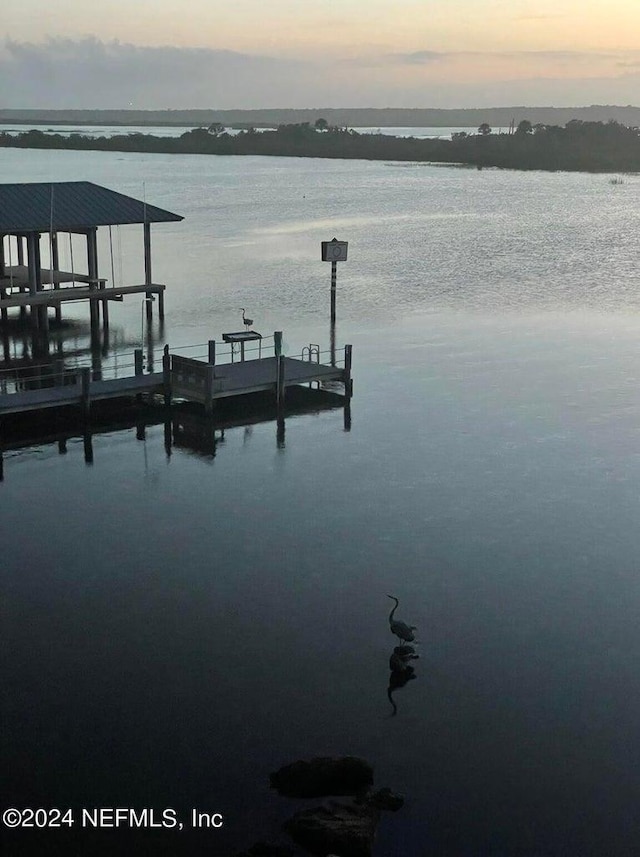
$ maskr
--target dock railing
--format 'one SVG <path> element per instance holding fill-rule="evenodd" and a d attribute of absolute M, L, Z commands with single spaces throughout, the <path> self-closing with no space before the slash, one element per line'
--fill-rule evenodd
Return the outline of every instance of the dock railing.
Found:
<path fill-rule="evenodd" d="M 163 394 L 168 404 L 173 396 L 203 403 L 207 410 L 211 410 L 215 398 L 274 388 L 279 405 L 283 402 L 285 386 L 297 383 L 322 384 L 334 381 L 343 382 L 346 397 L 351 397 L 351 345 L 321 351 L 318 345 L 305 346 L 298 355 L 285 355 L 280 331 L 256 343 L 243 343 L 243 359 L 238 360 L 237 345 L 225 343 L 222 349 L 215 340 L 171 350 L 165 344 L 161 353 L 150 348 L 144 352 L 139 348 L 131 352 L 114 352 L 107 360 L 95 352 L 91 357 L 66 359 L 58 354 L 39 363 L 23 360 L 20 365 L 0 367 L 0 411 L 12 412 L 81 401 L 87 403 L 93 399 L 155 392 Z M 323 364 L 326 355 L 330 358 Z"/>

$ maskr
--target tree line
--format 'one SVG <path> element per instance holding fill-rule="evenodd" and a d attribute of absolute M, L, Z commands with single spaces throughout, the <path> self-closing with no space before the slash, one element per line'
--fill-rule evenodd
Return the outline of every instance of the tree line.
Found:
<path fill-rule="evenodd" d="M 398 137 L 382 134 L 363 134 L 346 127 L 332 126 L 322 116 L 313 124 L 307 122 L 281 125 L 271 130 L 248 129 L 232 134 L 220 123 L 215 122 L 206 127 L 195 128 L 174 139 L 136 132 L 108 137 L 92 137 L 76 133 L 66 135 L 32 130 L 16 134 L 0 133 L 0 146 L 9 147 L 194 154 L 286 156 L 453 163 L 482 167 L 547 170 L 567 170 L 615 172 L 640 170 L 640 130 L 614 121 L 596 122 L 572 120 L 563 127 L 522 121 L 507 133 L 494 133 L 488 123 L 481 123 L 476 133 L 455 133 L 451 140 Z"/>

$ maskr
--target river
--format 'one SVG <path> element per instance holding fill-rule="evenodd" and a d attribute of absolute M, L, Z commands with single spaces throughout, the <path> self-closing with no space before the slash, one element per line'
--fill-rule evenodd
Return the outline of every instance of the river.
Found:
<path fill-rule="evenodd" d="M 212 455 L 175 446 L 167 456 L 162 425 L 94 435 L 92 464 L 84 463 L 82 437 L 70 440 L 65 454 L 47 442 L 6 452 L 0 488 L 3 744 L 7 804 L 19 807 L 148 807 L 223 813 L 222 830 L 122 833 L 79 829 L 48 832 L 38 853 L 107 854 L 117 840 L 119 854 L 227 854 L 273 835 L 298 805 L 269 791 L 268 772 L 300 757 L 359 754 L 374 764 L 376 783 L 406 794 L 405 808 L 380 823 L 375 856 L 510 857 L 629 856 L 637 852 L 640 625 L 639 533 L 640 435 L 637 175 L 614 184 L 604 175 L 504 171 L 362 161 L 163 155 L 2 149 L 0 155 L 2 181 L 90 180 L 184 215 L 184 222 L 153 227 L 154 281 L 167 283 L 165 329 L 154 329 L 158 346 L 199 344 L 241 326 L 241 306 L 264 334 L 282 330 L 290 354 L 309 343 L 329 344 L 329 266 L 319 260 L 321 240 L 348 240 L 350 257 L 338 269 L 338 341 L 354 344 L 354 394 L 350 432 L 339 409 L 288 418 L 283 445 L 272 422 L 228 430 Z M 415 681 L 389 695 L 389 592 L 400 599 L 399 616 L 419 629 Z M 141 228 L 125 227 L 100 237 L 101 276 L 138 283 L 143 260 Z M 129 349 L 141 336 L 141 302 L 127 298 L 110 311 L 115 351 Z M 64 343 L 80 350 L 88 343 L 87 308 L 73 304 Z M 37 831 L 8 839 L 10 856 L 31 854 Z"/>

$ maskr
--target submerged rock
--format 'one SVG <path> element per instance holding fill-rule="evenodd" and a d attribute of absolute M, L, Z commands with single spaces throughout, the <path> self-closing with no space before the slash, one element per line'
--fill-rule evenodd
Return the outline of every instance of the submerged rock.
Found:
<path fill-rule="evenodd" d="M 404 797 L 388 788 L 383 788 L 375 792 L 368 794 L 363 798 L 362 803 L 379 810 L 394 812 L 402 808 L 404 804 Z"/>
<path fill-rule="evenodd" d="M 338 854 L 342 857 L 371 857 L 376 828 L 379 817 L 379 810 L 367 804 L 351 806 L 332 801 L 328 805 L 300 811 L 284 824 L 284 828 L 297 844 L 316 855 Z"/>
<path fill-rule="evenodd" d="M 337 758 L 320 757 L 305 761 L 301 760 L 283 767 L 270 775 L 271 786 L 282 795 L 299 798 L 311 798 L 338 795 L 354 795 L 367 790 L 373 783 L 373 768 L 364 760 L 356 757 L 346 756 Z"/>

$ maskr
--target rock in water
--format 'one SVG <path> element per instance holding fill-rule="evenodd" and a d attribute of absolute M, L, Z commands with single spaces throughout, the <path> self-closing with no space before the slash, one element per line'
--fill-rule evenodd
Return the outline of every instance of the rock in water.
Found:
<path fill-rule="evenodd" d="M 404 804 L 404 797 L 397 793 L 393 792 L 388 788 L 384 788 L 372 793 L 366 795 L 361 802 L 364 804 L 379 810 L 395 812 L 402 808 Z"/>
<path fill-rule="evenodd" d="M 375 808 L 368 806 L 350 806 L 336 802 L 330 802 L 328 807 L 324 806 L 298 812 L 290 820 L 285 823 L 284 828 L 296 843 L 313 854 L 324 855 L 330 853 L 338 854 L 342 857 L 371 857 L 376 828 L 379 818 L 379 813 Z"/>
<path fill-rule="evenodd" d="M 300 760 L 284 767 L 270 775 L 271 786 L 283 795 L 298 798 L 312 798 L 339 795 L 354 795 L 367 790 L 373 784 L 373 768 L 364 760 L 356 757 L 346 756 L 341 758 L 319 757 L 306 761 Z"/>

